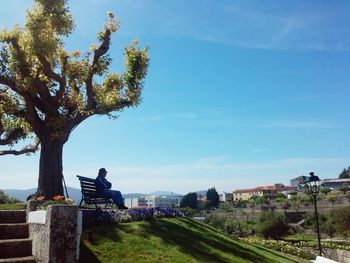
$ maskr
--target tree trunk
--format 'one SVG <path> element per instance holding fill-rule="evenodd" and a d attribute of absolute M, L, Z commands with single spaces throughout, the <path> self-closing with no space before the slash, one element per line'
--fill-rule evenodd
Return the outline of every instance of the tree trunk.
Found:
<path fill-rule="evenodd" d="M 35 196 L 43 196 L 47 199 L 51 199 L 57 195 L 64 195 L 62 181 L 63 175 L 62 171 L 63 171 L 62 161 L 64 140 L 60 139 L 51 139 L 49 135 L 48 137 L 41 139 L 41 148 L 39 170 L 38 188 Z"/>

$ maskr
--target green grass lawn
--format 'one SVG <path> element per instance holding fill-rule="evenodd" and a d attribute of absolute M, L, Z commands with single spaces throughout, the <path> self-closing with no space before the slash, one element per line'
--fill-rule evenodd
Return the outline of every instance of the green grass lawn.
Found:
<path fill-rule="evenodd" d="M 24 203 L 15 203 L 13 204 L 0 204 L 0 210 L 11 210 L 26 209 L 26 204 Z"/>
<path fill-rule="evenodd" d="M 290 257 L 278 252 L 244 243 L 230 237 L 206 225 L 190 219 L 184 218 L 163 218 L 163 219 L 125 223 L 118 225 L 108 225 L 92 227 L 85 229 L 82 238 L 80 262 L 163 262 L 256 262 L 263 263 L 284 262 L 282 263 L 295 262 L 305 262 L 301 259 Z M 86 239 L 86 230 L 91 232 L 92 238 L 91 242 Z"/>

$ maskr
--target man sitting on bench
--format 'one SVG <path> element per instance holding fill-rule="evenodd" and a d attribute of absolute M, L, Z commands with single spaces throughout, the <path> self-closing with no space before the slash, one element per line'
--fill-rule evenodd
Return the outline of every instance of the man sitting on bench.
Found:
<path fill-rule="evenodd" d="M 120 191 L 111 190 L 112 184 L 105 178 L 107 174 L 107 172 L 105 168 L 100 168 L 99 171 L 97 178 L 95 179 L 96 191 L 97 194 L 104 197 L 108 197 L 112 198 L 114 202 L 120 210 L 121 209 L 127 209 L 129 208 L 124 205 L 124 202 Z"/>

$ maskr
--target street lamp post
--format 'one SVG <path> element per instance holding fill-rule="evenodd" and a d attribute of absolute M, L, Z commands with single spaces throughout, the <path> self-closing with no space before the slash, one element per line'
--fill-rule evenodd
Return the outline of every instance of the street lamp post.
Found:
<path fill-rule="evenodd" d="M 316 222 L 316 226 L 318 242 L 318 252 L 320 256 L 322 255 L 321 240 L 320 235 L 318 218 L 317 203 L 317 196 L 319 193 L 321 185 L 321 182 L 318 176 L 314 175 L 314 173 L 313 172 L 309 172 L 310 176 L 307 182 L 305 183 L 308 185 L 308 189 L 312 195 L 313 199 L 315 212 Z"/>

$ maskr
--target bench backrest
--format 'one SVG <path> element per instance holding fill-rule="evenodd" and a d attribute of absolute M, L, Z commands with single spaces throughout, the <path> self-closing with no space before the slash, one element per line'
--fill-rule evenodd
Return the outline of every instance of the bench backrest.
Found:
<path fill-rule="evenodd" d="M 80 181 L 81 188 L 81 192 L 83 196 L 85 203 L 90 204 L 96 204 L 100 203 L 101 204 L 106 203 L 110 201 L 110 199 L 111 198 L 98 196 L 98 195 L 96 192 L 95 179 L 90 178 L 77 175 L 77 176 Z"/>
<path fill-rule="evenodd" d="M 96 190 L 95 181 L 94 179 L 81 176 L 77 175 L 78 179 L 79 177 L 81 188 L 82 194 L 87 195 L 96 195 Z"/>

